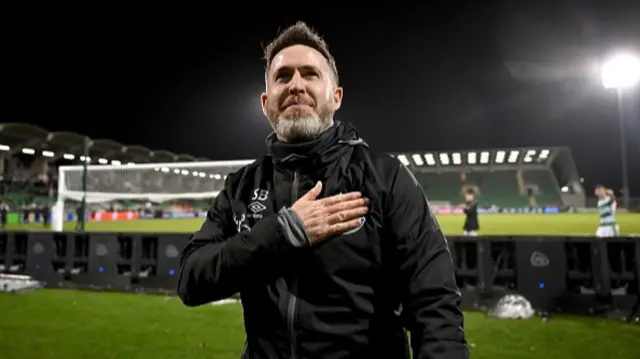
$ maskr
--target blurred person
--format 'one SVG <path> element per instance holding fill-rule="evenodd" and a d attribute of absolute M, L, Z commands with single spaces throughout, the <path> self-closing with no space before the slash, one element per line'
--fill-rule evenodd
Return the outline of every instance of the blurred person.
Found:
<path fill-rule="evenodd" d="M 419 185 L 409 170 L 395 158 L 372 151 L 351 124 L 334 120 L 334 114 L 341 106 L 343 95 L 335 62 L 324 41 L 304 23 L 300 22 L 282 31 L 265 49 L 265 74 L 266 90 L 261 97 L 263 111 L 274 131 L 267 139 L 267 154 L 227 178 L 223 189 L 214 201 L 200 230 L 193 235 L 182 254 L 178 293 L 185 306 L 197 306 L 240 294 L 247 337 L 243 358 L 326 358 L 409 358 L 405 328 L 410 331 L 413 357 L 417 359 L 457 359 L 470 357 L 463 330 L 463 314 L 459 308 L 461 295 L 455 281 L 453 264 L 446 240 Z"/>
<path fill-rule="evenodd" d="M 479 222 L 478 217 L 476 196 L 474 191 L 470 189 L 465 194 L 465 202 L 463 210 L 466 217 L 463 227 L 464 235 L 467 236 L 477 236 L 479 229 Z"/>
<path fill-rule="evenodd" d="M 86 213 L 83 205 L 81 203 L 76 209 L 76 218 L 75 229 L 76 231 L 81 230 L 83 218 L 87 219 L 86 218 Z"/>
<path fill-rule="evenodd" d="M 46 204 L 46 203 L 42 205 L 41 209 L 43 224 L 44 227 L 48 228 L 50 225 L 51 214 L 51 210 L 48 204 Z"/>
<path fill-rule="evenodd" d="M 619 225 L 617 224 L 615 214 L 616 214 L 617 204 L 613 190 L 609 189 L 602 185 L 597 185 L 594 192 L 598 200 L 597 205 L 599 216 L 599 226 L 596 232 L 596 237 L 614 237 L 619 236 Z"/>
<path fill-rule="evenodd" d="M 8 214 L 10 210 L 10 208 L 8 204 L 4 202 L 0 202 L 0 227 L 2 228 L 6 228 Z"/>

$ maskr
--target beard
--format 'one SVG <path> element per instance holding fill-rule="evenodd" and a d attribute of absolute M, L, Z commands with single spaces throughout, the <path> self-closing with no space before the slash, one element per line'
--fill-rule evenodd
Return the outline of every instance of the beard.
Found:
<path fill-rule="evenodd" d="M 332 111 L 328 109 L 324 109 L 318 112 L 314 111 L 304 112 L 297 112 L 290 114 L 284 114 L 272 109 L 267 109 L 267 115 L 271 125 L 279 140 L 289 143 L 299 143 L 311 141 L 317 138 L 328 128 L 332 125 L 333 121 Z"/>

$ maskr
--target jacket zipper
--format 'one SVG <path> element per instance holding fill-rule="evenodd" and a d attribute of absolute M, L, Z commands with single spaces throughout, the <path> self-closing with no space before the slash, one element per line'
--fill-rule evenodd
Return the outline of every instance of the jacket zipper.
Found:
<path fill-rule="evenodd" d="M 287 322 L 290 335 L 290 349 L 291 359 L 297 359 L 296 339 L 295 322 L 295 317 L 297 306 L 297 298 L 294 293 L 289 292 L 289 299 L 287 311 Z M 297 170 L 295 170 L 293 176 L 292 191 L 291 189 L 292 205 L 298 199 L 299 185 L 299 175 Z"/>
<path fill-rule="evenodd" d="M 297 359 L 296 338 L 296 334 L 294 324 L 295 326 L 295 314 L 297 302 L 297 298 L 294 294 L 290 294 L 289 300 L 288 311 L 288 323 L 290 334 L 290 341 L 291 341 L 290 345 L 291 359 Z"/>

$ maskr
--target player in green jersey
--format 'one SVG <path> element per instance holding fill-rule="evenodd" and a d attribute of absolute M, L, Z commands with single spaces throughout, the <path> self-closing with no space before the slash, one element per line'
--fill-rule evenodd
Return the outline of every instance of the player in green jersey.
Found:
<path fill-rule="evenodd" d="M 619 236 L 619 228 L 615 217 L 617 205 L 614 192 L 602 185 L 598 185 L 595 190 L 595 194 L 598 199 L 597 205 L 599 214 L 599 226 L 596 233 L 596 237 L 614 237 Z"/>

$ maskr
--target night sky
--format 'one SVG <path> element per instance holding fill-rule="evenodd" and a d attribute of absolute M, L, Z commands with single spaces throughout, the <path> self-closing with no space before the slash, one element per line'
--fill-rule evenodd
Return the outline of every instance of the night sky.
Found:
<path fill-rule="evenodd" d="M 345 1 L 337 7 L 327 2 L 310 4 L 277 2 L 250 5 L 247 1 L 228 4 L 209 2 L 210 8 L 179 10 L 171 8 L 123 9 L 38 9 L 4 13 L 1 122 L 29 122 L 53 131 L 66 130 L 103 138 L 219 160 L 255 158 L 265 151 L 264 139 L 271 130 L 260 109 L 259 95 L 264 88 L 262 46 L 274 37 L 278 30 L 302 19 L 322 33 L 336 59 L 346 97 L 336 119 L 353 123 L 367 142 L 383 152 L 451 150 L 533 146 L 569 146 L 588 187 L 600 181 L 617 189 L 621 186 L 620 135 L 616 94 L 601 87 L 597 64 L 614 49 L 640 50 L 640 1 L 505 1 L 443 2 L 393 9 L 390 2 L 347 8 Z M 626 132 L 632 194 L 640 196 L 640 90 L 625 95 Z"/>

